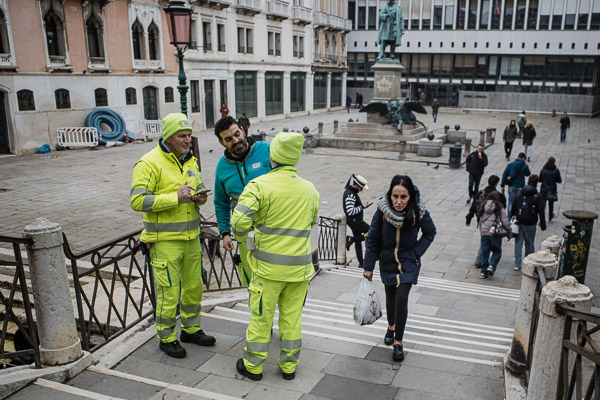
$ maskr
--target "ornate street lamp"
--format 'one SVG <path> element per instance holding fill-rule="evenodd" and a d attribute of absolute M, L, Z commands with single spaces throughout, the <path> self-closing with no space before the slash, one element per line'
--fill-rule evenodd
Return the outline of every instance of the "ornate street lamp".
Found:
<path fill-rule="evenodd" d="M 168 5 L 164 10 L 167 17 L 167 22 L 169 33 L 171 40 L 170 44 L 174 45 L 177 50 L 177 55 L 179 62 L 179 76 L 178 74 L 179 84 L 177 87 L 180 94 L 181 112 L 187 116 L 187 95 L 188 87 L 186 83 L 186 76 L 184 70 L 183 63 L 184 53 L 190 45 L 191 35 L 191 19 L 192 9 L 185 6 L 185 1 L 181 0 L 170 0 Z"/>

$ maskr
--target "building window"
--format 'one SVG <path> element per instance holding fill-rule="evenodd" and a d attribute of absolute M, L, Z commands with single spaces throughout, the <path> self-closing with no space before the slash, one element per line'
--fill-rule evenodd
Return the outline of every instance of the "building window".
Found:
<path fill-rule="evenodd" d="M 453 29 L 454 13 L 454 6 L 452 5 L 448 5 L 446 6 L 445 15 L 445 20 L 444 29 L 449 30 Z"/>
<path fill-rule="evenodd" d="M 355 22 L 356 11 L 355 6 L 356 8 L 356 2 L 354 1 L 349 1 L 348 4 L 348 19 L 351 20 L 352 24 L 352 30 L 355 30 L 356 28 L 356 20 Z"/>
<path fill-rule="evenodd" d="M 88 56 L 91 58 L 104 58 L 104 50 L 102 30 L 102 23 L 93 15 L 88 18 L 86 25 L 87 34 Z"/>
<path fill-rule="evenodd" d="M 64 23 L 51 7 L 44 17 L 44 26 L 46 34 L 46 42 L 49 56 L 66 56 L 66 45 L 64 37 Z"/>
<path fill-rule="evenodd" d="M 95 96 L 95 103 L 96 107 L 99 107 L 108 106 L 107 93 L 106 89 L 101 88 L 97 88 L 94 92 Z"/>
<path fill-rule="evenodd" d="M 238 114 L 245 113 L 248 118 L 257 117 L 257 104 L 256 95 L 257 91 L 256 78 L 256 71 L 237 71 L 235 74 L 235 98 L 236 110 Z"/>
<path fill-rule="evenodd" d="M 313 105 L 314 109 L 321 109 L 327 107 L 327 73 L 315 73 L 314 76 Z"/>
<path fill-rule="evenodd" d="M 200 112 L 200 106 L 199 85 L 199 81 L 197 80 L 191 80 L 190 83 L 191 108 L 192 112 Z"/>
<path fill-rule="evenodd" d="M 35 110 L 35 106 L 34 97 L 33 91 L 25 89 L 17 91 L 18 105 L 19 111 L 31 111 Z"/>
<path fill-rule="evenodd" d="M 0 54 L 11 54 L 8 37 L 6 18 L 1 8 L 0 10 Z"/>
<path fill-rule="evenodd" d="M 304 37 L 302 36 L 294 35 L 293 38 L 293 55 L 294 57 L 303 58 L 304 56 Z"/>
<path fill-rule="evenodd" d="M 369 13 L 368 14 L 368 22 L 367 29 L 370 30 L 375 30 L 377 29 L 376 22 L 376 18 L 378 13 L 377 11 L 377 7 L 373 6 L 369 6 L 368 9 Z"/>
<path fill-rule="evenodd" d="M 275 32 L 269 31 L 268 34 L 268 55 L 276 56 L 280 56 L 281 54 L 281 33 L 279 32 Z"/>
<path fill-rule="evenodd" d="M 150 60 L 160 60 L 160 50 L 159 31 L 157 26 L 153 23 L 151 23 L 148 28 L 148 36 L 149 56 Z"/>
<path fill-rule="evenodd" d="M 172 87 L 165 87 L 164 91 L 165 103 L 173 103 L 174 101 L 174 92 Z"/>
<path fill-rule="evenodd" d="M 238 53 L 244 53 L 253 54 L 253 29 L 244 27 L 238 27 Z"/>
<path fill-rule="evenodd" d="M 314 53 L 315 51 L 314 58 L 316 60 L 320 60 L 321 58 L 320 43 L 318 35 L 318 34 L 315 30 L 314 37 Z M 355 43 L 355 48 L 356 46 L 356 41 Z"/>
<path fill-rule="evenodd" d="M 266 115 L 282 114 L 283 112 L 283 72 L 265 72 L 265 105 Z"/>
<path fill-rule="evenodd" d="M 220 52 L 225 52 L 226 50 L 225 28 L 225 24 L 217 24 L 217 30 L 218 50 Z"/>
<path fill-rule="evenodd" d="M 529 8 L 527 14 L 527 29 L 530 30 L 535 30 L 537 25 L 537 21 L 539 4 L 539 0 L 529 0 Z"/>
<path fill-rule="evenodd" d="M 512 28 L 513 13 L 514 11 L 513 6 L 513 2 L 511 1 L 506 1 L 504 11 L 503 24 L 502 26 L 504 30 L 511 30 Z"/>
<path fill-rule="evenodd" d="M 291 112 L 304 111 L 305 109 L 305 80 L 306 74 L 302 72 L 292 72 L 290 77 L 290 81 L 291 107 Z"/>
<path fill-rule="evenodd" d="M 480 15 L 480 21 L 479 25 L 480 29 L 486 29 L 488 28 L 488 24 L 490 8 L 490 0 L 482 0 L 481 2 Z"/>
<path fill-rule="evenodd" d="M 71 108 L 69 91 L 65 89 L 57 89 L 55 92 L 55 96 L 56 108 L 59 109 L 67 109 Z"/>
<path fill-rule="evenodd" d="M 136 89 L 132 87 L 130 87 L 125 89 L 126 103 L 128 105 L 133 105 L 137 104 L 137 96 Z"/>
<path fill-rule="evenodd" d="M 136 20 L 132 26 L 132 43 L 133 47 L 134 59 L 141 60 L 145 59 L 144 38 L 144 31 L 143 27 L 140 22 Z"/>
<path fill-rule="evenodd" d="M 359 6 L 358 9 L 358 20 L 357 27 L 358 25 L 358 30 L 365 30 L 366 24 L 366 7 L 364 6 Z"/>
<path fill-rule="evenodd" d="M 342 105 L 342 74 L 336 73 L 332 73 L 331 78 L 331 106 L 333 107 Z"/>
<path fill-rule="evenodd" d="M 434 29 L 441 29 L 442 23 L 442 15 L 443 9 L 441 5 L 437 5 L 435 6 L 434 7 L 433 28 Z"/>
<path fill-rule="evenodd" d="M 212 27 L 210 22 L 202 22 L 203 38 L 205 49 L 205 51 L 212 51 Z"/>

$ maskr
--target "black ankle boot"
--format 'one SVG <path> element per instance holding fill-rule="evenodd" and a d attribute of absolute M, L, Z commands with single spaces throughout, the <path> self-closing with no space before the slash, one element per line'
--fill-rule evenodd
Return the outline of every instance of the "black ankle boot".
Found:
<path fill-rule="evenodd" d="M 384 337 L 384 344 L 388 346 L 393 344 L 394 336 L 394 331 L 393 331 L 388 328 L 386 333 Z"/>
<path fill-rule="evenodd" d="M 400 344 L 394 344 L 393 347 L 393 360 L 396 361 L 403 361 L 404 357 L 403 346 Z"/>

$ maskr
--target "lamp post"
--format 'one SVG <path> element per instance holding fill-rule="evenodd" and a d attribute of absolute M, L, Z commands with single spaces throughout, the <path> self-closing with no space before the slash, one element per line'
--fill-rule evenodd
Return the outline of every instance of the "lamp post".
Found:
<path fill-rule="evenodd" d="M 176 47 L 177 51 L 177 56 L 179 63 L 179 73 L 178 77 L 179 81 L 177 88 L 180 94 L 181 112 L 187 116 L 187 95 L 188 87 L 186 83 L 186 77 L 183 64 L 184 53 L 190 45 L 191 33 L 191 19 L 192 9 L 185 6 L 185 1 L 181 0 L 170 0 L 168 5 L 164 10 L 167 17 L 167 22 L 169 33 L 171 39 L 170 43 Z"/>

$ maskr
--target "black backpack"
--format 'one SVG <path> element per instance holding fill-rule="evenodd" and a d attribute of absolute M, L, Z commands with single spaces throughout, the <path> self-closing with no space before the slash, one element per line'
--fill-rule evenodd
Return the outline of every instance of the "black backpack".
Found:
<path fill-rule="evenodd" d="M 517 200 L 517 209 L 515 214 L 517 221 L 521 224 L 528 225 L 532 225 L 536 223 L 537 216 L 536 199 L 537 193 L 532 195 L 521 195 Z"/>

